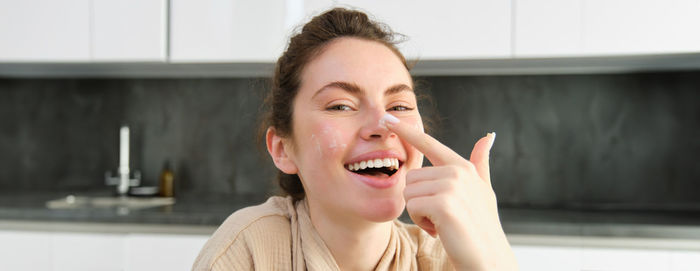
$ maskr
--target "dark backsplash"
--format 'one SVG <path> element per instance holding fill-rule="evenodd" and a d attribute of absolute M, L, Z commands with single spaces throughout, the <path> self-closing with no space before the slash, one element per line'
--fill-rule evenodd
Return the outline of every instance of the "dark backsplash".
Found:
<path fill-rule="evenodd" d="M 431 94 L 440 117 L 435 136 L 467 158 L 476 140 L 487 132 L 496 131 L 497 138 L 491 154 L 492 181 L 500 203 L 504 206 L 586 208 L 700 208 L 700 72 L 653 73 L 588 75 L 490 76 L 436 77 L 421 78 L 425 89 Z M 178 193 L 241 195 L 246 194 L 271 194 L 275 189 L 273 164 L 257 149 L 255 139 L 259 108 L 267 81 L 261 79 L 0 79 L 0 189 L 4 191 L 23 190 L 75 190 L 114 189 L 103 187 L 105 170 L 114 172 L 118 163 L 118 130 L 121 124 L 129 124 L 132 134 L 132 167 L 142 171 L 145 185 L 155 185 L 164 162 L 169 159 L 174 168 Z"/>

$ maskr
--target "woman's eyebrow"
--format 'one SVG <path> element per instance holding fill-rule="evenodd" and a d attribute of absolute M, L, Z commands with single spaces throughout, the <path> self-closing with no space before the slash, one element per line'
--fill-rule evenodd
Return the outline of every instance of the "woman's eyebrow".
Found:
<path fill-rule="evenodd" d="M 312 97 L 313 100 L 319 93 L 320 93 L 327 89 L 332 88 L 339 88 L 343 90 L 352 94 L 358 94 L 362 92 L 362 88 L 357 85 L 353 83 L 340 81 L 336 81 L 325 85 L 318 90 L 316 92 Z"/>
<path fill-rule="evenodd" d="M 365 92 L 361 87 L 354 83 L 341 81 L 336 81 L 325 85 L 318 90 L 316 92 L 312 97 L 312 99 L 320 93 L 325 90 L 329 88 L 338 88 L 355 95 Z M 413 89 L 407 85 L 402 83 L 399 83 L 388 88 L 384 93 L 385 96 L 395 94 L 404 91 L 413 91 Z"/>
<path fill-rule="evenodd" d="M 395 85 L 394 85 L 387 89 L 384 94 L 386 96 L 398 93 L 404 91 L 413 91 L 413 89 L 407 85 L 405 84 L 400 83 Z"/>

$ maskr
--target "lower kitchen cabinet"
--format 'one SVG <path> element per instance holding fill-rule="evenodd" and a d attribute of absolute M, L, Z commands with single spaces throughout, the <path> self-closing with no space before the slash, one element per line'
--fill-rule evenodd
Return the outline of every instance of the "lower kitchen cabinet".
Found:
<path fill-rule="evenodd" d="M 671 270 L 676 271 L 693 271 L 700 270 L 700 251 L 673 251 L 671 254 Z"/>
<path fill-rule="evenodd" d="M 147 270 L 190 270 L 193 263 L 200 250 L 208 239 L 210 235 L 178 234 L 115 233 L 86 233 L 38 231 L 0 230 L 0 270 L 50 270 L 54 271 L 71 270 L 126 270 L 130 271 Z M 571 245 L 533 245 L 520 242 L 512 245 L 516 257 L 521 271 L 535 271 L 626 270 L 681 271 L 700 270 L 700 250 L 685 248 L 674 249 L 673 245 L 665 244 L 660 248 L 639 248 L 579 246 Z M 688 247 L 700 248 L 697 244 Z M 650 241 L 658 243 L 663 241 Z"/>
<path fill-rule="evenodd" d="M 554 270 L 559 271 L 579 271 L 581 266 L 581 249 L 574 247 L 561 247 L 539 246 L 517 245 L 513 245 L 512 248 L 518 262 L 521 271 L 535 270 L 542 271 Z"/>
<path fill-rule="evenodd" d="M 72 270 L 126 270 L 130 271 L 141 270 L 190 270 L 197 255 L 209 236 L 203 235 L 156 234 L 92 233 L 0 231 L 0 270 L 50 270 L 55 271 Z"/>
<path fill-rule="evenodd" d="M 0 231 L 0 270 L 52 270 L 51 253 L 51 233 L 35 232 L 11 231 Z"/>
<path fill-rule="evenodd" d="M 126 237 L 126 270 L 134 271 L 141 270 L 191 270 L 192 265 L 196 257 L 206 241 L 210 236 L 178 235 L 133 234 Z"/>
<path fill-rule="evenodd" d="M 687 250 L 624 248 L 585 247 L 513 245 L 513 249 L 521 271 L 568 271 L 591 270 L 640 271 L 681 271 L 700 270 L 700 251 Z"/>
<path fill-rule="evenodd" d="M 648 270 L 671 271 L 671 251 L 644 249 L 630 249 L 608 248 L 584 248 L 582 251 L 582 270 L 631 270 Z"/>
<path fill-rule="evenodd" d="M 51 249 L 48 251 L 51 256 L 52 270 L 56 271 L 81 270 L 124 270 L 125 265 L 124 261 L 127 250 L 125 239 L 123 235 L 115 234 L 68 233 L 52 233 L 50 240 Z"/>

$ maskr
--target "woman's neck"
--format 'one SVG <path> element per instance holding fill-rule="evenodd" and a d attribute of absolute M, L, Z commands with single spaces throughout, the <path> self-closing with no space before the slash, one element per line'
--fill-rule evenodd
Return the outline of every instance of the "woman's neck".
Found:
<path fill-rule="evenodd" d="M 376 266 L 386 250 L 390 239 L 391 233 L 392 221 L 379 223 L 375 222 L 354 220 L 346 216 L 339 216 L 338 212 L 319 206 L 322 204 L 315 204 L 309 201 L 309 211 L 312 223 L 330 251 L 341 270 L 373 270 Z"/>

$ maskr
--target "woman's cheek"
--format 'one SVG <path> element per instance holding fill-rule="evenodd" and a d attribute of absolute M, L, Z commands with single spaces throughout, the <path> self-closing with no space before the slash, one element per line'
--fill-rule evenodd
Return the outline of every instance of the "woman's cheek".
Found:
<path fill-rule="evenodd" d="M 337 125 L 331 124 L 322 124 L 315 128 L 311 136 L 311 140 L 316 153 L 320 157 L 331 157 L 335 156 L 339 153 L 341 153 L 347 148 L 347 144 L 345 139 L 342 134 Z"/>

